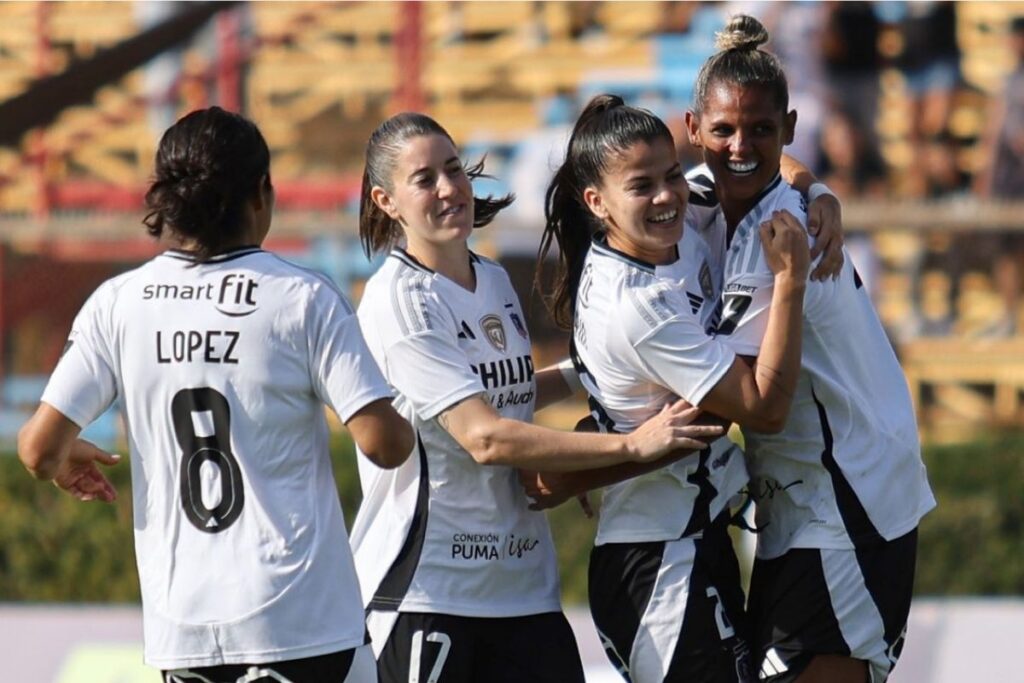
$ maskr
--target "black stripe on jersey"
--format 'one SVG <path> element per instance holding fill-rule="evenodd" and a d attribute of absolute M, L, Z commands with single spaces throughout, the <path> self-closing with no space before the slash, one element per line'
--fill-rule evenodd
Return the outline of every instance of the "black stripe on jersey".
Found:
<path fill-rule="evenodd" d="M 704 300 L 701 296 L 694 294 L 690 292 L 685 292 L 690 304 L 692 312 L 696 315 L 699 311 Z"/>
<path fill-rule="evenodd" d="M 773 179 L 758 195 L 754 201 L 754 205 L 759 203 L 770 193 L 779 186 L 782 181 L 781 173 L 777 173 Z"/>
<path fill-rule="evenodd" d="M 688 178 L 688 182 L 690 191 L 688 203 L 703 207 L 716 207 L 718 204 L 717 196 L 714 190 L 714 182 L 711 177 L 703 174 L 699 174 L 691 178 Z"/>
<path fill-rule="evenodd" d="M 883 638 L 887 646 L 887 655 L 894 666 L 902 651 L 904 645 L 916 564 L 917 528 L 905 535 L 881 545 L 856 548 L 855 553 L 865 586 L 869 593 L 882 621 L 884 630 Z"/>
<path fill-rule="evenodd" d="M 883 539 L 869 518 L 864 507 L 836 461 L 833 452 L 833 435 L 830 427 L 826 410 L 812 389 L 812 395 L 817 408 L 821 425 L 824 448 L 822 455 L 822 463 L 830 476 L 838 508 L 848 535 L 855 546 L 865 543 L 881 542 Z"/>
<path fill-rule="evenodd" d="M 683 532 L 683 536 L 687 537 L 702 532 L 709 527 L 711 522 L 710 511 L 710 506 L 718 492 L 716 488 L 710 483 L 710 470 L 708 466 L 708 462 L 712 452 L 712 448 L 706 448 L 700 452 L 698 467 L 686 478 L 688 482 L 698 487 L 698 494 L 694 502 L 689 520 Z"/>
<path fill-rule="evenodd" d="M 187 251 L 176 249 L 172 249 L 165 251 L 162 255 L 179 260 L 195 263 L 199 265 L 222 263 L 246 256 L 253 253 L 259 253 L 264 251 L 260 247 L 251 245 L 234 248 L 220 254 L 215 255 L 203 262 L 197 262 L 195 254 Z"/>
<path fill-rule="evenodd" d="M 502 268 L 501 264 L 494 260 L 484 256 L 482 256 L 474 252 L 470 251 L 470 263 L 475 264 L 477 263 L 490 265 L 495 266 Z"/>
<path fill-rule="evenodd" d="M 610 433 L 614 434 L 619 433 L 616 427 L 613 419 L 609 416 L 607 412 L 599 402 L 591 396 L 588 396 L 588 406 L 592 414 L 599 425 L 603 433 Z"/>
<path fill-rule="evenodd" d="M 417 498 L 414 514 L 405 540 L 401 549 L 385 575 L 366 609 L 381 611 L 397 611 L 407 592 L 419 563 L 425 537 L 428 518 L 429 486 L 429 474 L 427 458 L 422 441 L 417 433 L 417 440 L 419 447 L 420 471 Z"/>
<path fill-rule="evenodd" d="M 612 433 L 618 433 L 615 427 L 614 419 L 612 420 L 605 409 L 588 393 L 588 407 L 601 428 L 601 432 Z M 575 339 L 570 340 L 569 354 L 575 370 L 579 376 L 587 375 L 596 388 L 597 385 L 596 378 L 591 374 L 580 357 L 576 348 Z"/>
<path fill-rule="evenodd" d="M 390 255 L 408 266 L 431 274 L 436 273 L 434 271 L 420 262 L 418 260 L 403 249 L 399 247 L 395 247 L 391 252 Z"/>
<path fill-rule="evenodd" d="M 854 281 L 856 289 L 861 289 L 863 286 L 863 282 L 858 272 L 854 266 L 853 273 Z"/>
<path fill-rule="evenodd" d="M 598 254 L 622 261 L 637 267 L 651 274 L 655 274 L 655 266 L 649 263 L 631 256 L 615 249 L 607 244 L 606 236 L 602 233 L 594 236 L 591 247 Z"/>

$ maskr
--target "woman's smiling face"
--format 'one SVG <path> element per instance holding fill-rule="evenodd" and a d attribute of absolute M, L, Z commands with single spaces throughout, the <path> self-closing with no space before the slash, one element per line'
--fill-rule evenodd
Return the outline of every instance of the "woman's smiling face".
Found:
<path fill-rule="evenodd" d="M 582 195 L 588 207 L 605 225 L 609 244 L 614 248 L 636 258 L 655 264 L 669 262 L 675 258 L 675 247 L 683 234 L 683 221 L 688 199 L 688 187 L 671 140 L 659 137 L 649 142 L 636 142 L 609 159 L 599 187 L 587 187 Z"/>
<path fill-rule="evenodd" d="M 382 210 L 401 224 L 410 243 L 419 242 L 438 243 L 466 241 L 472 231 L 474 212 L 472 186 L 452 141 L 443 135 L 432 134 L 417 136 L 409 139 L 396 160 L 391 180 L 392 190 L 374 187 L 371 196 Z"/>
<path fill-rule="evenodd" d="M 713 174 L 719 199 L 724 204 L 732 202 L 752 202 L 778 172 L 784 146 L 792 143 L 796 120 L 796 111 L 785 112 L 767 87 L 757 85 L 747 86 L 720 80 L 709 87 L 700 115 L 688 111 L 686 117 L 689 136 L 692 144 L 703 149 L 703 157 Z"/>

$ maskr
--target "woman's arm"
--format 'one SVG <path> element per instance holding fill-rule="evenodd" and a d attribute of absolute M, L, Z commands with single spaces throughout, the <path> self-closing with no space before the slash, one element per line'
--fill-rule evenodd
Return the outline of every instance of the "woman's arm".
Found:
<path fill-rule="evenodd" d="M 409 456 L 415 445 L 415 434 L 408 422 L 393 408 L 390 399 L 380 399 L 370 403 L 359 410 L 345 423 L 359 449 L 372 462 L 383 469 L 390 469 L 400 466 Z"/>
<path fill-rule="evenodd" d="M 601 468 L 570 472 L 537 472 L 529 470 L 520 470 L 520 480 L 528 497 L 532 499 L 531 509 L 540 510 L 557 506 L 574 496 L 640 476 L 672 464 L 696 452 L 696 449 L 680 449 L 669 453 L 656 460 L 643 463 L 630 462 Z M 686 410 L 691 419 L 691 423 L 718 426 L 724 432 L 728 430 L 729 423 L 712 415 L 702 413 L 699 408 L 691 407 Z M 575 432 L 597 432 L 597 426 L 592 416 L 588 416 L 575 425 Z M 709 445 L 723 436 L 701 439 Z"/>
<path fill-rule="evenodd" d="M 751 368 L 742 358 L 736 358 L 724 377 L 708 392 L 700 403 L 701 408 L 759 432 L 775 433 L 782 430 L 786 422 L 800 369 L 803 303 L 809 258 L 805 233 L 797 220 L 786 212 L 779 212 L 772 221 L 761 226 L 761 240 L 768 265 L 775 274 L 767 327 L 756 362 Z"/>
<path fill-rule="evenodd" d="M 844 261 L 842 247 L 844 242 L 842 226 L 842 212 L 841 205 L 837 197 L 811 173 L 809 169 L 794 158 L 783 154 L 780 166 L 781 175 L 786 182 L 808 198 L 808 232 L 816 238 L 810 256 L 812 262 L 823 252 L 825 253 L 811 274 L 811 280 L 835 279 L 839 277 Z"/>
<path fill-rule="evenodd" d="M 583 391 L 583 386 L 580 381 L 571 360 L 567 358 L 560 362 L 542 369 L 535 374 L 537 393 L 535 408 L 539 410 L 552 404 L 569 398 L 579 392 Z"/>
<path fill-rule="evenodd" d="M 111 466 L 121 461 L 118 455 L 105 452 L 89 442 L 78 438 L 80 429 L 78 425 L 50 405 L 42 402 L 33 416 L 18 433 L 18 457 L 32 476 L 43 481 L 53 481 L 57 487 L 83 501 L 96 500 L 111 502 L 116 499 L 116 490 L 95 463 Z"/>
<path fill-rule="evenodd" d="M 684 400 L 667 407 L 628 435 L 565 432 L 502 417 L 480 394 L 463 400 L 442 412 L 436 419 L 478 463 L 485 465 L 505 465 L 537 470 L 566 471 L 589 469 L 627 462 L 649 462 L 677 449 L 701 449 L 707 446 L 698 439 L 720 435 L 724 432 L 720 426 L 689 424 L 693 417 L 692 409 Z"/>

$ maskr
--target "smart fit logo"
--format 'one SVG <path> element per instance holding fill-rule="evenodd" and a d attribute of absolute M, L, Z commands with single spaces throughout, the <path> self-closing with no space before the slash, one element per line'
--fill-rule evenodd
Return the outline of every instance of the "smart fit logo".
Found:
<path fill-rule="evenodd" d="M 190 300 L 214 302 L 215 309 L 221 314 L 231 317 L 242 317 L 250 315 L 257 310 L 256 293 L 259 283 L 252 277 L 238 273 L 228 273 L 217 283 L 212 282 L 200 285 L 154 284 L 148 284 L 143 289 L 143 300 Z"/>

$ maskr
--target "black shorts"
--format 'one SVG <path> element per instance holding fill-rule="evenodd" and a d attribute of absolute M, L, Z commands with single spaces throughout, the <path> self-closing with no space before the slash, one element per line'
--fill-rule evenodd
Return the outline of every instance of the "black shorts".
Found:
<path fill-rule="evenodd" d="M 260 664 L 236 664 L 168 670 L 163 671 L 164 683 L 375 683 L 377 679 L 370 645 L 365 645 L 358 648 L 307 658 Z"/>
<path fill-rule="evenodd" d="M 483 683 L 584 683 L 584 675 L 575 637 L 564 614 L 557 612 L 520 617 L 498 618 L 465 617 L 440 614 L 400 612 L 377 660 L 380 683 Z M 419 673 L 410 676 L 410 669 Z"/>
<path fill-rule="evenodd" d="M 723 515 L 705 531 L 702 539 L 682 538 L 675 541 L 601 545 L 592 549 L 589 572 L 589 597 L 592 616 L 609 659 L 626 680 L 635 683 L 694 682 L 725 683 L 753 681 L 743 595 L 736 557 L 727 530 L 727 515 Z"/>
<path fill-rule="evenodd" d="M 877 541 L 852 550 L 792 549 L 780 557 L 768 560 L 755 559 L 748 612 L 754 625 L 754 661 L 760 665 L 761 680 L 784 683 L 795 680 L 817 654 L 833 654 L 866 660 L 872 683 L 885 681 L 898 659 L 904 642 L 911 600 L 916 559 L 917 529 L 892 541 Z"/>

